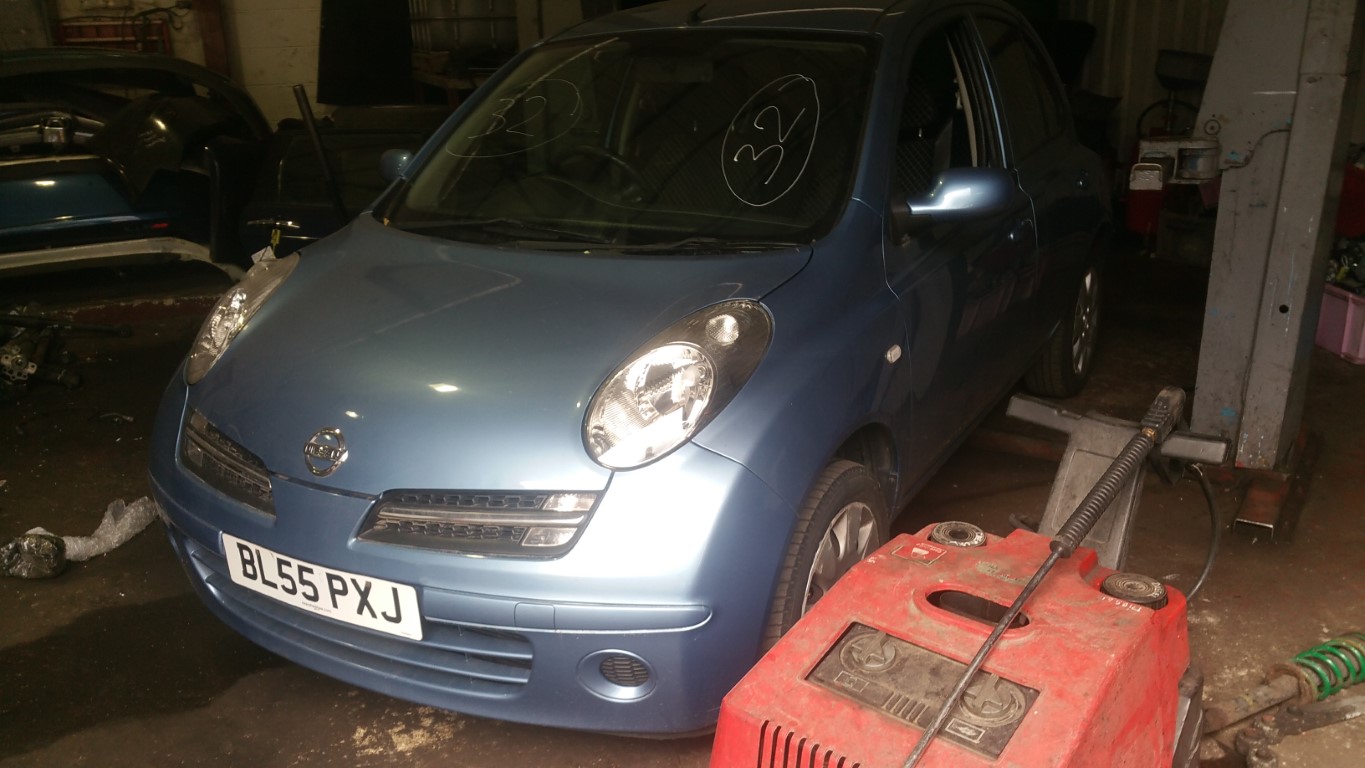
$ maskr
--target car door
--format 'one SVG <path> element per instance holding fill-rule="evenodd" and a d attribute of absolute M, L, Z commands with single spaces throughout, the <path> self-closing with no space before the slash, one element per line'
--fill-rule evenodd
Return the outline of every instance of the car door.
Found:
<path fill-rule="evenodd" d="M 1069 307 L 1090 242 L 1089 216 L 1074 215 L 1078 209 L 1086 209 L 1091 185 L 1103 182 L 1093 176 L 1092 164 L 1072 137 L 1066 105 L 1050 61 L 1034 35 L 1016 21 L 985 9 L 973 15 L 991 75 L 991 88 L 1000 116 L 1010 165 L 1016 170 L 1021 186 L 1033 201 L 1038 245 L 1038 261 L 1024 266 L 1017 277 L 1017 300 L 1030 308 L 1030 347 L 1037 350 L 1063 309 Z"/>
<path fill-rule="evenodd" d="M 1020 375 L 1028 330 L 1028 306 L 1020 300 L 1018 278 L 1036 263 L 1031 203 L 1018 188 L 1004 208 L 963 219 L 937 221 L 923 218 L 907 229 L 889 225 L 884 246 L 888 283 L 898 298 L 907 336 L 908 365 L 901 367 L 906 401 L 897 427 L 912 464 L 906 484 L 912 488 Z M 944 169 L 962 167 L 1004 167 L 1005 155 L 978 46 L 965 15 L 953 14 L 916 29 L 929 30 L 904 46 L 910 52 L 901 75 L 899 125 L 888 158 L 894 167 L 888 198 L 892 207 L 923 199 Z"/>

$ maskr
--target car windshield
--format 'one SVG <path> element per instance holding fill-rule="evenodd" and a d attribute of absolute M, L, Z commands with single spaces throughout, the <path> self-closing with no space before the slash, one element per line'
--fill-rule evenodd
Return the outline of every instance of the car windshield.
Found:
<path fill-rule="evenodd" d="M 849 197 L 866 109 L 872 57 L 864 39 L 822 36 L 787 37 L 706 30 L 673 31 L 551 44 L 538 49 L 479 101 L 382 212 L 392 226 L 461 241 L 522 244 L 549 249 L 608 248 L 646 252 L 758 249 L 810 242 L 830 228 Z"/>

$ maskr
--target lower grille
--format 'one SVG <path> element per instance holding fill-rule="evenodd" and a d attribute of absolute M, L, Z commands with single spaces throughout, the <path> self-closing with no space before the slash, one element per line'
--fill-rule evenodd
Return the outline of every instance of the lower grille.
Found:
<path fill-rule="evenodd" d="M 213 551 L 188 538 L 185 544 L 196 571 L 218 601 L 235 616 L 293 645 L 377 673 L 414 680 L 431 687 L 483 697 L 504 698 L 516 695 L 530 679 L 533 656 L 531 643 L 520 634 L 459 624 L 423 620 L 423 641 L 416 642 L 344 624 L 282 604 L 232 583 L 224 560 Z"/>

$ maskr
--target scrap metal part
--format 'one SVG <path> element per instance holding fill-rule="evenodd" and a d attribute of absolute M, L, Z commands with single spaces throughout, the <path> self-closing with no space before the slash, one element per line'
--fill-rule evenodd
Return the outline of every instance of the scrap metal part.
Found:
<path fill-rule="evenodd" d="M 1272 748 L 1286 737 L 1297 735 L 1326 726 L 1350 720 L 1365 714 L 1365 694 L 1346 697 L 1337 696 L 1330 699 L 1303 705 L 1294 704 L 1288 705 L 1276 713 L 1263 715 L 1238 732 L 1234 738 L 1235 750 L 1245 758 L 1247 768 L 1277 768 L 1278 757 Z"/>

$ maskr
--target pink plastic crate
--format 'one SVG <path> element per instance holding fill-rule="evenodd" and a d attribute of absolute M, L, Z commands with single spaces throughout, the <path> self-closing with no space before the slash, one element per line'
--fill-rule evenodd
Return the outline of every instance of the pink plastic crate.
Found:
<path fill-rule="evenodd" d="M 1315 338 L 1316 344 L 1356 364 L 1365 364 L 1365 298 L 1331 285 L 1326 285 Z"/>

